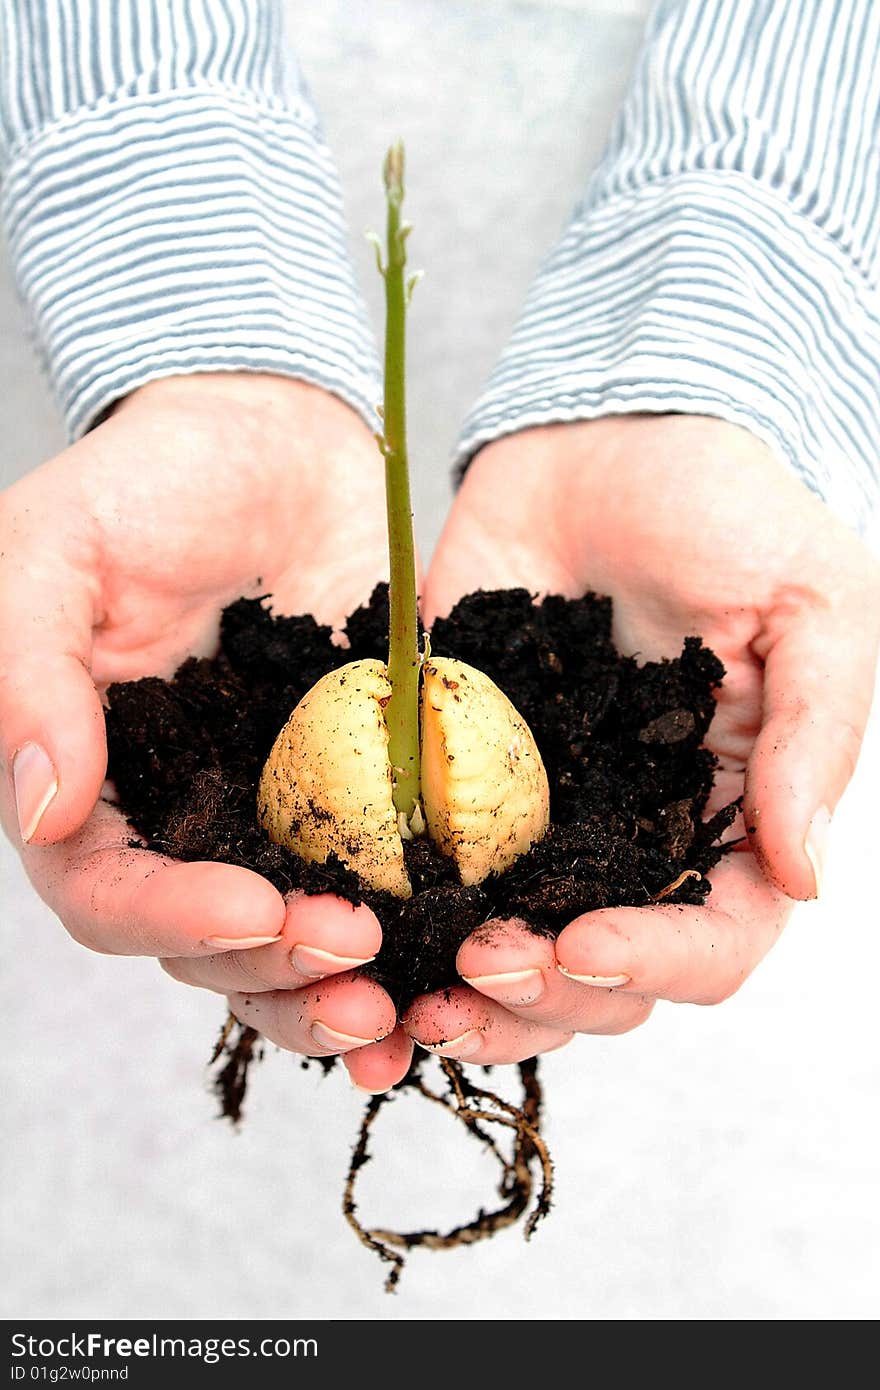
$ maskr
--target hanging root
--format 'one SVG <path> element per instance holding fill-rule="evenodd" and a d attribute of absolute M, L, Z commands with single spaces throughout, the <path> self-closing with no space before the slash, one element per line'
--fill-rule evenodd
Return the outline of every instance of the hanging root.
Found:
<path fill-rule="evenodd" d="M 518 1065 L 523 1091 L 521 1107 L 508 1103 L 493 1093 L 470 1082 L 458 1062 L 440 1057 L 448 1088 L 445 1094 L 434 1091 L 417 1075 L 409 1078 L 401 1089 L 413 1088 L 431 1102 L 439 1105 L 457 1120 L 494 1155 L 502 1170 L 498 1190 L 504 1204 L 492 1211 L 480 1210 L 474 1219 L 445 1233 L 432 1230 L 400 1232 L 382 1228 L 365 1228 L 357 1217 L 354 1193 L 358 1173 L 369 1159 L 368 1140 L 370 1131 L 389 1094 L 376 1095 L 368 1102 L 348 1171 L 343 1198 L 343 1212 L 362 1243 L 392 1266 L 384 1287 L 390 1292 L 397 1286 L 406 1260 L 400 1251 L 422 1246 L 432 1249 L 447 1249 L 480 1241 L 515 1223 L 530 1205 L 533 1189 L 533 1164 L 538 1166 L 541 1177 L 536 1203 L 525 1224 L 524 1234 L 527 1240 L 550 1208 L 552 1191 L 552 1161 L 539 1131 L 542 1096 L 536 1057 Z M 495 1124 L 512 1132 L 512 1145 L 509 1159 L 486 1128 Z"/>
<path fill-rule="evenodd" d="M 552 1161 L 540 1131 L 542 1096 L 536 1057 L 522 1063 L 518 1067 L 522 1088 L 521 1105 L 514 1105 L 468 1079 L 458 1061 L 438 1057 L 446 1083 L 445 1091 L 432 1090 L 416 1070 L 405 1079 L 398 1090 L 414 1090 L 450 1114 L 495 1157 L 500 1169 L 498 1191 L 503 1203 L 491 1212 L 481 1208 L 473 1219 L 444 1233 L 434 1230 L 400 1231 L 364 1227 L 356 1214 L 355 1189 L 358 1172 L 369 1160 L 369 1138 L 375 1119 L 394 1093 L 385 1093 L 372 1097 L 367 1104 L 347 1174 L 343 1196 L 343 1213 L 361 1242 L 391 1267 L 384 1287 L 390 1292 L 396 1288 L 406 1261 L 403 1252 L 420 1245 L 430 1249 L 447 1249 L 478 1242 L 513 1224 L 527 1211 L 533 1199 L 534 1168 L 541 1176 L 533 1207 L 525 1222 L 524 1235 L 528 1239 L 550 1208 L 552 1191 Z M 222 1115 L 236 1124 L 241 1118 L 251 1064 L 262 1056 L 261 1035 L 229 1014 L 221 1030 L 209 1062 L 215 1069 L 212 1086 L 220 1101 Z M 494 1125 L 511 1136 L 509 1157 L 498 1131 L 491 1132 Z"/>
<path fill-rule="evenodd" d="M 218 1038 L 208 1065 L 213 1066 L 225 1058 L 222 1065 L 218 1067 L 213 1078 L 213 1088 L 220 1101 L 221 1115 L 236 1124 L 240 1121 L 248 1082 L 248 1072 L 252 1062 L 262 1057 L 262 1051 L 258 1046 L 262 1036 L 254 1029 L 242 1023 L 229 1012 Z"/>

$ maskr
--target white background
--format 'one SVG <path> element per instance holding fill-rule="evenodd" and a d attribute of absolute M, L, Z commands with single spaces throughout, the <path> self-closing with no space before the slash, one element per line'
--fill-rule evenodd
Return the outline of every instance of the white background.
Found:
<path fill-rule="evenodd" d="M 255 1077 L 245 1122 L 237 1134 L 216 1119 L 203 1068 L 223 1012 L 219 998 L 176 986 L 150 961 L 97 958 L 74 945 L 28 886 L 8 845 L 0 846 L 3 913 L 2 1053 L 4 1134 L 1 1185 L 6 1272 L 2 1316 L 54 1317 L 621 1320 L 873 1319 L 878 1312 L 880 1211 L 876 983 L 880 969 L 875 855 L 880 736 L 875 718 L 860 769 L 836 816 L 824 901 L 799 907 L 778 947 L 736 997 L 717 1009 L 661 1005 L 646 1028 L 618 1039 L 584 1038 L 546 1060 L 547 1134 L 556 1161 L 557 1207 L 528 1246 L 517 1229 L 467 1251 L 413 1255 L 397 1296 L 384 1295 L 379 1265 L 356 1244 L 340 1213 L 341 1186 L 363 1103 L 341 1074 L 324 1079 L 274 1050 Z M 505 339 L 535 266 L 557 232 L 598 155 L 637 48 L 644 4 L 313 0 L 292 7 L 297 47 L 340 165 L 361 277 L 379 325 L 379 288 L 360 231 L 381 221 L 380 154 L 398 133 L 408 141 L 413 262 L 427 267 L 412 324 L 412 420 L 417 529 L 427 559 L 449 501 L 447 462 L 457 428 Z M 365 1171 L 361 1198 L 367 1220 L 454 1222 L 491 1200 L 492 1168 L 419 1102 L 398 1100 L 375 1143 L 381 1157 Z M 7 276 L 0 285 L 2 482 L 8 483 L 62 445 L 62 428 L 36 368 Z"/>

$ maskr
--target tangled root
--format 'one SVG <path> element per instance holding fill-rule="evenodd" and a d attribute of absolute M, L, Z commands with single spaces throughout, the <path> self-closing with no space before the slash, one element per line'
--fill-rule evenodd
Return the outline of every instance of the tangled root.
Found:
<path fill-rule="evenodd" d="M 445 1091 L 432 1090 L 416 1068 L 391 1092 L 369 1098 L 344 1183 L 342 1211 L 360 1241 L 391 1267 L 384 1286 L 390 1293 L 397 1287 L 406 1261 L 403 1252 L 418 1247 L 439 1250 L 472 1244 L 516 1223 L 531 1206 L 523 1231 L 527 1240 L 550 1209 L 553 1178 L 552 1161 L 540 1131 L 542 1096 L 537 1057 L 518 1064 L 523 1100 L 516 1106 L 470 1080 L 459 1063 L 449 1058 L 438 1057 L 446 1083 Z M 359 1172 L 369 1160 L 369 1138 L 377 1117 L 391 1097 L 410 1090 L 442 1108 L 492 1153 L 501 1171 L 497 1190 L 502 1203 L 492 1210 L 480 1209 L 474 1218 L 445 1232 L 431 1230 L 397 1231 L 382 1227 L 367 1228 L 358 1217 L 355 1190 Z M 251 1064 L 263 1056 L 261 1034 L 229 1014 L 221 1031 L 209 1062 L 217 1068 L 212 1082 L 224 1116 L 236 1124 L 241 1120 Z M 498 1130 L 509 1132 L 509 1153 L 505 1153 Z M 536 1172 L 541 1180 L 534 1196 Z"/>
<path fill-rule="evenodd" d="M 510 1104 L 492 1092 L 469 1081 L 459 1063 L 447 1058 L 439 1058 L 447 1083 L 446 1094 L 433 1091 L 418 1074 L 406 1080 L 398 1090 L 413 1089 L 429 1101 L 441 1106 L 492 1153 L 502 1169 L 498 1189 L 503 1204 L 492 1211 L 480 1210 L 473 1219 L 444 1233 L 434 1230 L 399 1231 L 365 1227 L 358 1218 L 354 1194 L 358 1173 L 369 1159 L 368 1140 L 374 1121 L 390 1097 L 386 1092 L 369 1100 L 347 1174 L 343 1198 L 343 1213 L 361 1242 L 391 1266 L 384 1288 L 391 1293 L 399 1282 L 406 1260 L 401 1251 L 421 1246 L 436 1250 L 453 1248 L 482 1240 L 515 1223 L 529 1207 L 533 1192 L 533 1165 L 540 1171 L 540 1186 L 534 1206 L 525 1223 L 524 1233 L 527 1240 L 550 1208 L 552 1189 L 552 1160 L 539 1130 L 542 1093 L 535 1057 L 518 1065 L 524 1095 L 521 1106 Z M 493 1124 L 511 1131 L 511 1150 L 508 1158 L 487 1128 Z"/>

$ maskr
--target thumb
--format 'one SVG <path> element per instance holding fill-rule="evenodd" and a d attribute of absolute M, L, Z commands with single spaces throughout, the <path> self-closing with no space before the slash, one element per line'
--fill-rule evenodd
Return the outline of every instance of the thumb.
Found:
<path fill-rule="evenodd" d="M 871 705 L 878 650 L 876 597 L 867 596 L 867 603 L 851 601 L 843 613 L 838 605 L 800 613 L 795 621 L 772 633 L 765 650 L 757 653 L 765 659 L 765 687 L 763 721 L 746 770 L 744 805 L 746 826 L 753 849 L 768 878 L 792 899 L 815 898 L 821 887 L 830 818 L 855 769 Z"/>
<path fill-rule="evenodd" d="M 5 775 L 3 793 L 4 821 L 13 838 L 45 845 L 66 838 L 84 823 L 98 799 L 106 773 L 107 754 L 103 711 L 100 698 L 88 671 L 93 620 L 92 586 L 60 555 L 42 553 L 32 532 L 31 513 L 23 512 L 11 524 L 6 516 L 0 526 L 0 757 Z"/>

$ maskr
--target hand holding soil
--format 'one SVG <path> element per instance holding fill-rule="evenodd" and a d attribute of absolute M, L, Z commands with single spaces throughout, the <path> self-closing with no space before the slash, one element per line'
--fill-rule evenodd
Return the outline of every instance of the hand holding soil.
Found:
<path fill-rule="evenodd" d="M 15 794 L 5 811 L 33 882 L 76 939 L 96 950 L 158 956 L 177 980 L 227 994 L 232 1010 L 214 1053 L 224 1114 L 237 1122 L 259 1036 L 330 1065 L 339 1053 L 369 1100 L 344 1190 L 343 1211 L 360 1238 L 400 1275 L 403 1249 L 471 1243 L 518 1219 L 531 1201 L 533 1163 L 543 1176 L 526 1235 L 550 1207 L 552 1164 L 541 1134 L 536 1058 L 582 1033 L 624 1033 L 644 1022 L 657 999 L 715 1004 L 734 992 L 779 936 L 794 900 L 818 893 L 830 817 L 854 767 L 871 700 L 878 645 L 878 570 L 865 549 L 745 430 L 702 417 L 634 417 L 529 430 L 486 447 L 471 465 L 425 584 L 426 646 L 420 647 L 405 430 L 404 321 L 407 298 L 401 145 L 386 157 L 387 235 L 385 397 L 377 440 L 385 460 L 391 616 L 382 616 L 386 516 L 374 440 L 350 410 L 319 390 L 267 376 L 174 378 L 136 391 L 86 439 L 9 491 L 0 522 L 8 579 L 0 615 L 3 725 Z M 385 1092 L 400 1084 L 448 1110 L 499 1159 L 502 1206 L 448 1232 L 370 1229 L 358 1218 L 354 1187 Z M 520 1064 L 521 1108 L 468 1080 L 458 1063 Z M 440 1055 L 447 1096 L 427 1084 L 412 1041 Z M 513 1133 L 509 1159 L 484 1129 L 492 1122 Z M 108 742 L 119 809 L 102 793 Z M 387 666 L 375 648 L 378 627 L 388 641 Z"/>
<path fill-rule="evenodd" d="M 3 819 L 34 885 L 78 942 L 103 953 L 163 956 L 169 973 L 223 992 L 262 983 L 295 991 L 303 1051 L 337 1053 L 350 1037 L 381 1038 L 395 1028 L 394 1008 L 383 989 L 348 974 L 315 997 L 315 982 L 375 956 L 381 941 L 380 925 L 366 906 L 355 910 L 329 896 L 286 902 L 274 886 L 248 868 L 216 863 L 185 863 L 131 846 L 132 828 L 101 794 L 107 759 L 101 691 L 112 681 L 172 673 L 186 656 L 214 650 L 222 606 L 241 595 L 273 591 L 279 606 L 337 624 L 388 571 L 381 464 L 370 432 L 349 408 L 313 386 L 270 376 L 226 374 L 162 380 L 131 394 L 105 423 L 6 492 L 0 504 L 0 668 L 0 728 L 7 767 L 16 753 L 16 807 L 11 778 L 4 779 Z M 377 1060 L 364 1053 L 376 1084 L 390 1084 L 406 1069 L 412 1044 L 398 1035 Z"/>
<path fill-rule="evenodd" d="M 828 822 L 855 766 L 872 697 L 880 620 L 880 575 L 870 552 L 751 435 L 723 422 L 700 417 L 642 416 L 554 426 L 503 439 L 478 454 L 460 490 L 428 574 L 425 593 L 427 623 L 479 585 L 575 595 L 591 589 L 614 598 L 614 638 L 619 650 L 652 660 L 678 652 L 683 634 L 699 633 L 727 669 L 706 741 L 719 760 L 709 811 L 744 795 L 745 812 L 726 837 L 748 837 L 711 872 L 713 890 L 705 905 L 622 907 L 579 916 L 551 943 L 510 922 L 477 931 L 459 948 L 458 970 L 473 986 L 415 1001 L 404 1022 L 419 1042 L 466 1036 L 471 1062 L 513 1060 L 523 1023 L 598 1034 L 628 1031 L 646 1019 L 656 999 L 710 1004 L 730 997 L 774 944 L 796 900 L 817 895 Z"/>

